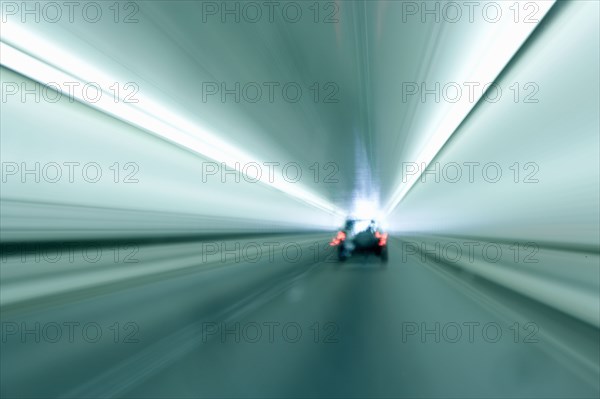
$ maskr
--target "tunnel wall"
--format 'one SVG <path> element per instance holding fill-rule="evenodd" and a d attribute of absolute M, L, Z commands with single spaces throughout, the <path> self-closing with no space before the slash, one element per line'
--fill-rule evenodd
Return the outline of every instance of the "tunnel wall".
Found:
<path fill-rule="evenodd" d="M 508 251 L 506 246 L 532 246 L 538 251 L 533 263 L 509 261 L 510 265 L 488 261 L 478 265 L 464 258 L 459 264 L 465 269 L 520 291 L 597 325 L 600 306 L 597 294 L 600 285 L 598 247 L 600 240 L 598 229 L 600 222 L 598 205 L 600 190 L 597 174 L 600 167 L 598 156 L 600 123 L 598 119 L 599 99 L 599 28 L 596 21 L 599 10 L 598 2 L 559 2 L 504 71 L 497 82 L 504 92 L 498 101 L 479 103 L 434 160 L 421 180 L 417 182 L 392 215 L 390 224 L 400 237 L 416 237 L 416 242 L 432 250 L 438 243 L 441 253 L 446 244 L 454 242 L 465 251 L 467 241 L 477 242 L 480 250 L 489 242 Z M 519 96 L 507 88 L 516 84 L 522 89 Z M 468 164 L 474 168 L 470 177 Z"/>
<path fill-rule="evenodd" d="M 56 102 L 44 100 L 55 96 L 38 91 L 38 99 L 31 93 L 23 102 L 21 95 L 7 96 L 3 101 L 1 147 L 2 169 L 1 220 L 2 241 L 117 238 L 124 237 L 162 236 L 219 232 L 317 230 L 331 227 L 332 219 L 322 211 L 264 184 L 229 174 L 219 164 L 217 174 L 209 175 L 205 166 L 214 162 L 152 135 L 64 95 Z M 3 67 L 1 73 L 3 88 L 6 83 L 35 88 L 35 82 Z"/>

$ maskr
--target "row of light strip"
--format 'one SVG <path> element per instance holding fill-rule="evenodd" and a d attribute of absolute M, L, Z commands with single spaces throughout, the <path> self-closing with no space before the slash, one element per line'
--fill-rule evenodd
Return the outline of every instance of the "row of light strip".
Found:
<path fill-rule="evenodd" d="M 523 23 L 504 25 L 494 25 L 496 28 L 491 41 L 487 38 L 481 38 L 488 41 L 486 54 L 477 54 L 478 59 L 477 68 L 466 81 L 484 84 L 495 81 L 503 69 L 537 26 L 556 1 L 549 1 L 529 2 L 536 3 L 539 8 L 535 15 L 538 23 Z M 389 216 L 403 199 L 410 190 L 418 181 L 423 173 L 482 96 L 484 93 L 480 93 L 474 101 L 464 96 L 449 108 L 445 115 L 440 119 L 434 134 L 423 150 L 416 158 L 411 160 L 418 165 L 425 165 L 425 167 L 420 167 L 417 173 L 402 177 L 405 183 L 400 184 L 393 193 L 390 199 L 382 211 L 382 215 Z M 507 2 L 510 7 L 512 2 Z"/>
<path fill-rule="evenodd" d="M 243 173 L 241 166 L 253 162 L 259 163 L 263 162 L 220 139 L 206 129 L 181 117 L 167 107 L 149 98 L 139 99 L 138 104 L 144 104 L 143 108 L 135 104 L 122 101 L 114 101 L 114 93 L 109 91 L 110 82 L 116 81 L 92 66 L 88 65 L 49 42 L 37 37 L 30 32 L 17 26 L 11 26 L 11 44 L 5 42 L 5 31 L 0 46 L 0 64 L 42 84 L 56 83 L 63 94 L 72 96 L 79 101 L 103 112 L 188 149 L 216 162 L 223 163 L 228 167 Z M 259 181 L 314 207 L 338 217 L 344 216 L 343 211 L 334 205 L 297 184 L 283 181 L 274 181 L 262 176 Z M 78 75 L 85 72 L 93 71 L 93 82 L 101 87 L 104 92 L 94 104 L 84 100 L 82 92 L 78 90 L 68 94 L 63 90 L 65 82 L 76 82 L 83 86 L 92 80 L 87 80 Z M 66 72 L 64 57 L 68 57 L 74 67 Z M 62 68 L 56 68 L 54 60 L 60 60 L 63 56 Z M 33 53 L 38 49 L 46 49 L 46 54 L 40 55 Z M 48 52 L 54 55 L 53 60 L 48 60 Z M 258 177 L 248 176 L 254 181 Z M 26 51 L 19 49 L 26 47 Z M 75 71 L 79 67 L 79 72 Z"/>

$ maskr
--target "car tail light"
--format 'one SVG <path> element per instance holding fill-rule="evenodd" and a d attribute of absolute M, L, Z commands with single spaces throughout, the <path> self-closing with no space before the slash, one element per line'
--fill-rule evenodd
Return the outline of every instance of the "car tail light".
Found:
<path fill-rule="evenodd" d="M 387 240 L 388 234 L 386 233 L 380 234 L 382 233 L 376 232 L 375 235 L 379 240 L 378 246 L 384 246 L 387 244 Z"/>
<path fill-rule="evenodd" d="M 339 245 L 340 243 L 341 242 L 345 240 L 346 236 L 345 232 L 341 231 L 339 231 L 336 236 L 330 243 L 330 247 L 331 246 Z"/>

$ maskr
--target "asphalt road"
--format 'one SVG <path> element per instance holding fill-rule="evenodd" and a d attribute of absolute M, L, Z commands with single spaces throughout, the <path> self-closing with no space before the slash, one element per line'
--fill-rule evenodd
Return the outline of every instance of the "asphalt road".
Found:
<path fill-rule="evenodd" d="M 31 264 L 15 257 L 2 260 L 2 398 L 19 397 L 162 397 L 502 397 L 539 398 L 598 397 L 598 329 L 463 272 L 413 256 L 403 256 L 399 239 L 390 240 L 390 260 L 386 266 L 373 256 L 357 256 L 340 265 L 326 245 L 326 235 L 236 240 L 228 242 L 229 255 L 222 259 L 222 248 L 193 243 L 140 246 L 134 257 L 137 263 L 122 263 L 122 258 L 92 263 L 63 259 L 54 263 Z"/>

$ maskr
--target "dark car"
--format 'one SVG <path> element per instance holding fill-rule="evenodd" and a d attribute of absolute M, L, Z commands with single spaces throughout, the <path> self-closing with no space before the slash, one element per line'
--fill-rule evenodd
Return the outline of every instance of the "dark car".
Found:
<path fill-rule="evenodd" d="M 388 253 L 387 242 L 388 234 L 381 231 L 374 220 L 347 219 L 344 226 L 330 242 L 330 246 L 337 246 L 338 250 L 338 259 L 343 262 L 355 253 L 372 253 L 380 257 L 382 262 L 387 262 L 388 258 Z"/>

